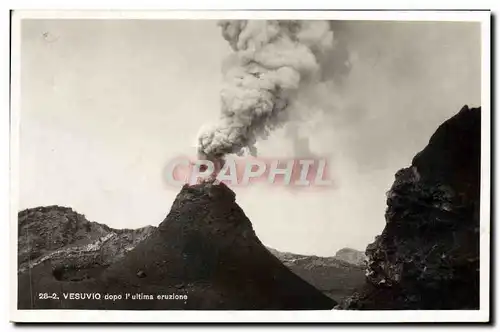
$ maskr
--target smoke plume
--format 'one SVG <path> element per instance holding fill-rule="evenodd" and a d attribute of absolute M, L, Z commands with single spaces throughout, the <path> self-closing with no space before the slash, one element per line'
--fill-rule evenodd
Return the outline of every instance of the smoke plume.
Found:
<path fill-rule="evenodd" d="M 283 125 L 288 119 L 287 111 L 293 104 L 299 90 L 322 79 L 320 60 L 333 49 L 334 44 L 333 33 L 328 22 L 324 21 L 275 21 L 254 20 L 250 21 L 219 21 L 223 37 L 228 41 L 234 52 L 232 62 L 225 69 L 223 87 L 221 93 L 221 117 L 216 125 L 204 128 L 198 138 L 198 152 L 200 158 L 213 160 L 221 159 L 228 154 L 242 155 L 247 152 L 255 156 L 257 152 L 255 145 L 258 139 L 266 139 L 272 130 Z"/>

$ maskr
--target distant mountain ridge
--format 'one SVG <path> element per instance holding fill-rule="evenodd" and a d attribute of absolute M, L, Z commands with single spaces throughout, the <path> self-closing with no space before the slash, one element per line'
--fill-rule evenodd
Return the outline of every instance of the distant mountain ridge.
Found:
<path fill-rule="evenodd" d="M 135 230 L 115 230 L 101 224 L 88 222 L 83 216 L 68 208 L 56 207 L 38 208 L 20 212 L 19 233 L 25 240 L 20 242 L 21 263 L 32 267 L 29 272 L 18 271 L 18 309 L 94 309 L 117 310 L 168 310 L 173 309 L 196 310 L 330 310 L 338 303 L 294 273 L 269 252 L 257 237 L 250 221 L 235 201 L 235 193 L 223 184 L 202 183 L 197 185 L 183 187 L 173 203 L 170 211 L 158 227 Z M 104 296 L 98 299 L 87 298 L 76 301 L 66 298 L 42 299 L 35 295 L 41 292 L 60 294 L 69 293 L 89 293 L 124 295 L 119 301 L 110 301 Z M 125 294 L 146 293 L 147 301 L 137 301 Z M 175 294 L 180 296 L 177 301 L 165 301 L 164 296 Z"/>
<path fill-rule="evenodd" d="M 367 248 L 365 254 L 350 248 L 341 249 L 332 257 L 307 256 L 281 252 L 264 246 L 257 237 L 248 218 L 235 202 L 235 194 L 224 185 L 203 184 L 183 187 L 165 220 L 157 227 L 149 226 L 135 230 L 118 230 L 88 220 L 70 208 L 57 206 L 38 207 L 19 212 L 18 265 L 18 308 L 78 309 L 308 309 L 394 310 L 411 309 L 479 309 L 479 276 L 481 141 L 481 109 L 464 106 L 460 112 L 443 123 L 432 136 L 427 146 L 415 156 L 410 166 L 397 172 L 392 186 L 387 193 L 386 227 Z M 40 292 L 121 292 L 130 288 L 146 292 L 190 292 L 190 302 L 167 303 L 159 301 L 128 303 L 93 302 L 89 301 L 65 302 L 60 299 L 50 301 L 38 300 L 34 296 Z"/>
<path fill-rule="evenodd" d="M 367 259 L 367 257 L 365 253 L 361 251 L 355 249 L 349 248 L 342 248 L 335 254 L 335 258 L 348 262 L 355 265 L 366 265 Z"/>
<path fill-rule="evenodd" d="M 88 221 L 85 216 L 68 207 L 53 205 L 51 206 L 39 207 L 23 210 L 18 213 L 18 272 L 23 272 L 50 259 L 53 268 L 61 271 L 61 278 L 68 271 L 89 271 L 96 268 L 100 270 L 120 259 L 140 242 L 147 238 L 157 227 L 147 226 L 136 229 L 113 229 L 104 224 Z"/>
<path fill-rule="evenodd" d="M 267 247 L 267 249 L 295 273 L 313 285 L 327 295 L 337 301 L 339 301 L 346 297 L 351 295 L 364 284 L 365 276 L 365 263 L 357 264 L 350 263 L 343 255 L 338 256 L 324 257 L 312 255 L 305 255 L 283 252 Z M 355 249 L 345 248 L 338 251 L 346 250 L 358 252 Z"/>
<path fill-rule="evenodd" d="M 85 216 L 68 207 L 54 205 L 27 209 L 19 212 L 18 272 L 21 273 L 46 261 L 50 261 L 58 279 L 74 281 L 87 279 L 97 275 L 109 266 L 122 258 L 131 250 L 141 242 L 148 238 L 157 228 L 153 226 L 147 226 L 136 229 L 115 229 L 100 223 L 88 221 Z M 365 273 L 363 264 L 354 264 L 351 259 L 345 255 L 339 255 L 340 251 L 357 252 L 353 249 L 345 248 L 341 250 L 333 257 L 322 257 L 282 252 L 269 247 L 265 247 L 293 272 L 335 300 L 339 301 L 343 298 L 352 294 L 355 289 L 363 283 Z"/>

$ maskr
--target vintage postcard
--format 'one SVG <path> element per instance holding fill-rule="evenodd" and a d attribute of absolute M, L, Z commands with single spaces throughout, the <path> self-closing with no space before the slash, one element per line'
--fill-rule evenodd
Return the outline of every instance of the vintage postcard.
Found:
<path fill-rule="evenodd" d="M 357 11 L 21 11 L 12 11 L 11 124 L 11 245 L 17 253 L 11 260 L 11 320 L 17 322 L 486 322 L 490 321 L 490 11 L 435 12 Z"/>

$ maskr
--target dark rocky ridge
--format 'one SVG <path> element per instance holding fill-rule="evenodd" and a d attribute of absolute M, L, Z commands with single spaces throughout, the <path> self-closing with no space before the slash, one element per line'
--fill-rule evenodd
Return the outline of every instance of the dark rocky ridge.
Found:
<path fill-rule="evenodd" d="M 183 187 L 164 222 L 148 236 L 120 259 L 98 273 L 71 281 L 66 278 L 61 278 L 50 257 L 36 265 L 28 272 L 19 272 L 18 308 L 23 309 L 37 308 L 88 309 L 291 309 L 330 309 L 335 305 L 334 301 L 294 274 L 266 249 L 256 236 L 250 222 L 235 202 L 234 193 L 224 185 L 203 184 Z M 109 294 L 141 293 L 148 295 L 168 294 L 187 295 L 189 300 L 122 300 L 116 301 L 104 300 L 67 300 L 62 298 L 62 293 L 77 292 Z M 59 293 L 59 299 L 38 299 L 36 293 Z M 57 242 L 59 247 L 64 247 L 68 241 L 64 239 Z M 64 262 L 55 259 L 56 265 Z M 27 227 L 20 221 L 20 228 Z"/>
<path fill-rule="evenodd" d="M 113 230 L 104 225 L 86 222 L 78 215 L 66 210 L 51 216 L 53 207 L 31 209 L 19 213 L 19 308 L 168 309 L 295 309 L 301 301 L 300 308 L 327 308 L 334 304 L 301 279 L 293 278 L 285 267 L 274 259 L 256 237 L 250 222 L 234 201 L 234 194 L 224 186 L 195 186 L 183 188 L 166 219 L 158 228 L 145 228 L 136 235 L 130 230 Z M 415 156 L 410 167 L 398 171 L 393 184 L 387 195 L 386 228 L 367 249 L 367 278 L 361 289 L 335 308 L 342 309 L 477 309 L 479 305 L 479 216 L 480 138 L 481 109 L 464 107 L 459 113 L 441 125 L 423 150 Z M 303 256 L 272 251 L 276 256 L 295 273 L 336 300 L 346 294 L 329 294 L 331 277 L 342 275 L 339 260 L 332 257 Z M 128 292 L 189 294 L 189 301 L 137 301 L 132 302 L 39 300 L 26 292 L 31 286 L 31 295 L 39 292 L 82 292 L 119 293 Z M 42 226 L 45 220 L 54 220 L 62 218 L 55 227 Z M 343 288 L 347 292 L 355 291 L 363 280 Z M 297 293 L 285 295 L 293 285 L 299 285 Z M 23 272 L 30 261 L 33 267 L 30 274 Z M 338 280 L 354 279 L 349 272 Z M 111 238 L 117 240 L 104 251 Z M 79 231 L 89 228 L 88 236 Z M 67 224 L 64 217 L 77 226 Z M 63 229 L 62 235 L 56 229 Z"/>
<path fill-rule="evenodd" d="M 70 208 L 55 205 L 24 210 L 18 213 L 18 272 L 24 272 L 48 260 L 54 269 L 58 279 L 77 279 L 92 275 L 122 258 L 140 242 L 147 238 L 156 228 L 152 226 L 148 226 L 137 229 L 113 229 L 104 224 L 88 221 L 85 216 L 74 211 Z"/>
<path fill-rule="evenodd" d="M 479 309 L 479 233 L 481 109 L 464 106 L 460 112 L 442 124 L 432 136 L 428 145 L 412 160 L 412 165 L 397 172 L 394 183 L 387 195 L 386 226 L 382 233 L 365 251 L 368 258 L 367 279 L 364 288 L 337 307 L 341 309 Z"/>
<path fill-rule="evenodd" d="M 50 262 L 56 280 L 77 281 L 97 277 L 107 267 L 123 258 L 127 253 L 151 235 L 157 227 L 147 226 L 135 230 L 125 229 L 113 229 L 104 224 L 89 221 L 82 215 L 69 208 L 56 205 L 29 209 L 19 212 L 19 226 L 18 249 L 19 254 L 18 269 L 20 273 L 26 272 L 29 266 L 34 267 L 46 261 Z M 365 275 L 364 265 L 359 264 L 359 252 L 353 249 L 346 248 L 342 249 L 333 257 L 320 257 L 281 252 L 271 248 L 265 247 L 294 273 L 334 300 L 339 301 L 353 293 L 357 288 L 363 284 Z"/>

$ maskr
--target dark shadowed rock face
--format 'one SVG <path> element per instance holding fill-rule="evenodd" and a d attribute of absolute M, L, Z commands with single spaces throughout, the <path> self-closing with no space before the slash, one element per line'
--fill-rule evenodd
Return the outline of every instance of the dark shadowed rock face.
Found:
<path fill-rule="evenodd" d="M 183 187 L 176 199 L 168 216 L 149 236 L 100 273 L 83 279 L 70 280 L 60 277 L 51 260 L 47 259 L 36 265 L 29 272 L 21 272 L 19 276 L 19 308 L 46 308 L 131 309 L 314 309 L 331 309 L 336 303 L 293 273 L 266 249 L 257 238 L 250 222 L 236 203 L 234 193 L 224 185 L 205 184 Z M 63 298 L 62 294 L 72 292 L 101 293 L 101 300 L 68 300 Z M 35 296 L 39 292 L 58 293 L 59 299 L 40 299 Z M 122 300 L 111 301 L 104 298 L 105 294 L 122 295 Z M 175 295 L 183 297 L 176 300 L 158 299 L 157 295 Z M 127 292 L 131 297 L 125 300 Z"/>
<path fill-rule="evenodd" d="M 337 307 L 347 309 L 479 309 L 479 213 L 481 108 L 469 109 L 466 105 L 460 112 L 439 127 L 424 150 L 416 155 L 411 166 L 397 172 L 394 183 L 387 195 L 386 226 L 382 233 L 366 250 L 368 258 L 367 281 L 364 289 Z"/>

